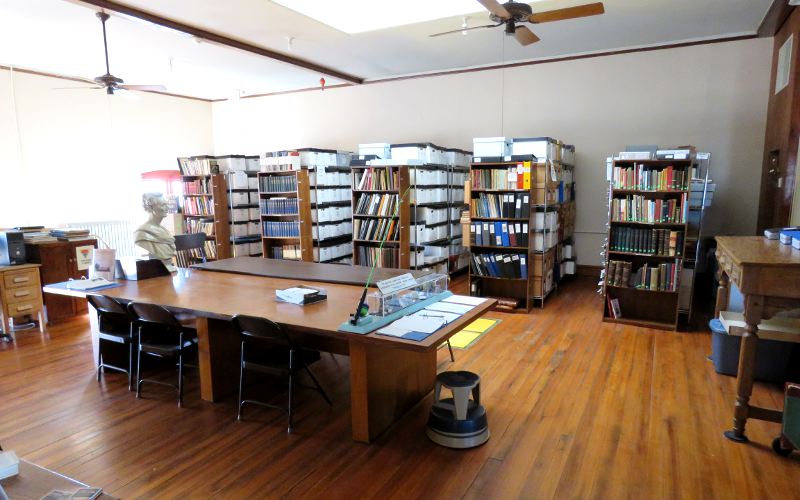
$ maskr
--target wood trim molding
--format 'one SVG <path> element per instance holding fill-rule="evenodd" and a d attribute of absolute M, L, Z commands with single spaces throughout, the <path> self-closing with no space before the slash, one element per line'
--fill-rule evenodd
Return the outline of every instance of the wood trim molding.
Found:
<path fill-rule="evenodd" d="M 750 35 L 740 35 L 693 41 L 671 43 L 661 45 L 614 50 L 553 58 L 492 65 L 472 68 L 456 69 L 427 73 L 416 74 L 363 81 L 362 85 L 386 83 L 415 79 L 436 77 L 475 72 L 479 72 L 561 62 L 642 52 L 646 52 L 711 44 L 724 43 L 759 38 L 757 34 Z M 320 91 L 319 86 L 278 92 L 244 95 L 241 99 L 274 96 L 313 91 Z M 337 84 L 339 85 L 326 86 L 325 90 L 347 87 L 351 84 Z"/>
<path fill-rule="evenodd" d="M 95 85 L 97 83 L 90 79 L 40 71 L 24 68 L 0 65 L 0 70 L 10 71 L 38 76 Z M 204 102 L 214 102 L 220 100 L 215 100 L 192 96 L 159 91 L 143 91 L 141 90 L 136 92 L 142 92 L 167 96 Z"/>
<path fill-rule="evenodd" d="M 774 0 L 767 11 L 757 31 L 759 37 L 771 37 L 775 36 L 791 13 L 794 7 L 789 5 L 789 0 Z"/>
<path fill-rule="evenodd" d="M 355 84 L 363 83 L 363 78 L 339 71 L 335 69 L 259 46 L 221 34 L 213 32 L 160 16 L 156 14 L 133 7 L 106 0 L 72 0 L 143 20 L 161 26 L 206 40 L 213 43 L 226 46 L 285 63 L 319 73 Z"/>

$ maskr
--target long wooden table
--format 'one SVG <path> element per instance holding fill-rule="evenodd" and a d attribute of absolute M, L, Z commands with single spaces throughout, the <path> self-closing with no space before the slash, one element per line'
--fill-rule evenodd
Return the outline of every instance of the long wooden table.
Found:
<path fill-rule="evenodd" d="M 176 311 L 190 312 L 198 316 L 199 360 L 201 395 L 204 400 L 214 402 L 234 392 L 238 387 L 239 338 L 229 319 L 236 313 L 268 318 L 284 326 L 301 346 L 350 356 L 352 436 L 355 441 L 369 442 L 415 405 L 432 390 L 436 374 L 436 350 L 441 343 L 492 307 L 496 301 L 489 299 L 420 342 L 372 334 L 363 335 L 340 332 L 338 326 L 347 320 L 360 297 L 364 286 L 359 286 L 303 280 L 299 278 L 286 279 L 197 270 L 181 270 L 177 275 L 138 281 L 121 281 L 121 286 L 102 290 L 95 293 L 128 301 L 135 301 L 162 305 Z M 300 284 L 326 288 L 328 300 L 303 307 L 275 301 L 275 290 L 288 288 Z M 80 296 L 80 292 L 44 287 L 45 292 Z M 341 266 L 343 272 L 353 268 Z"/>
<path fill-rule="evenodd" d="M 746 327 L 742 337 L 737 377 L 737 394 L 734 410 L 733 429 L 725 432 L 725 436 L 734 441 L 746 443 L 745 428 L 748 417 L 773 422 L 782 422 L 782 411 L 750 405 L 756 359 L 756 349 L 759 336 L 758 325 L 762 319 L 768 319 L 783 310 L 800 307 L 800 251 L 760 236 L 744 237 L 716 236 L 717 246 L 716 255 L 719 266 L 719 284 L 715 315 L 719 316 L 720 311 L 727 309 L 730 282 L 735 283 L 744 295 L 744 315 Z"/>

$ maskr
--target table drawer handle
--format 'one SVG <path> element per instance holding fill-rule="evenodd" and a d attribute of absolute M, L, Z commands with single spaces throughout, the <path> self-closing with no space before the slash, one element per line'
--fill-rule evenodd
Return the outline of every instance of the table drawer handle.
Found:
<path fill-rule="evenodd" d="M 30 277 L 14 277 L 13 279 L 13 283 L 22 283 L 30 281 Z"/>
<path fill-rule="evenodd" d="M 25 291 L 21 291 L 17 292 L 14 293 L 14 297 L 22 297 L 30 295 L 30 291 L 26 290 Z"/>
<path fill-rule="evenodd" d="M 24 311 L 33 309 L 33 306 L 29 304 L 30 305 L 19 306 L 15 309 L 18 311 Z"/>

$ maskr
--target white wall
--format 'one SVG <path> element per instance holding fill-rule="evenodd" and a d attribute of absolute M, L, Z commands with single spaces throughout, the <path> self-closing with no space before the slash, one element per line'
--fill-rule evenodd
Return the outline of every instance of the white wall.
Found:
<path fill-rule="evenodd" d="M 360 142 L 432 142 L 445 146 L 471 149 L 471 138 L 502 135 L 514 137 L 551 136 L 576 145 L 578 202 L 576 243 L 580 264 L 599 265 L 599 251 L 605 235 L 605 158 L 628 144 L 693 145 L 712 154 L 712 176 L 719 186 L 709 218 L 709 229 L 720 234 L 746 234 L 755 232 L 772 50 L 771 38 L 742 41 L 629 54 L 463 74 L 213 103 L 214 150 L 218 154 L 236 153 L 257 154 L 271 150 L 310 146 L 354 150 Z"/>
<path fill-rule="evenodd" d="M 152 170 L 177 168 L 176 156 L 209 153 L 212 149 L 211 105 L 207 102 L 136 92 L 134 101 L 119 95 L 109 96 L 98 90 L 56 90 L 60 87 L 78 87 L 86 85 L 65 80 L 0 70 L 0 228 L 24 225 L 54 225 L 73 222 L 144 219 L 140 198 L 142 190 L 139 173 Z"/>

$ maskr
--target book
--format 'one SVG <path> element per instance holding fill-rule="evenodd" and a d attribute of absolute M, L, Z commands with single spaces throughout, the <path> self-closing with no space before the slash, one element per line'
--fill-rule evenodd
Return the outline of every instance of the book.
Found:
<path fill-rule="evenodd" d="M 800 230 L 788 229 L 781 229 L 780 232 L 780 244 L 791 245 L 792 243 L 792 238 L 800 238 Z"/>
<path fill-rule="evenodd" d="M 785 231 L 800 230 L 800 226 L 790 226 L 792 227 L 774 228 L 764 229 L 764 237 L 770 240 L 779 240 L 781 231 Z"/>

